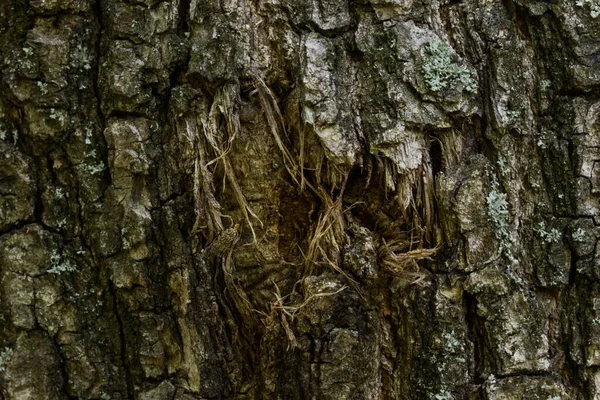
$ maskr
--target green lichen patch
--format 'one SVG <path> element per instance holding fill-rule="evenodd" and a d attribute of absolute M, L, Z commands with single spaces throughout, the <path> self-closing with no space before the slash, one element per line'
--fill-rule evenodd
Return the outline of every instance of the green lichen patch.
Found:
<path fill-rule="evenodd" d="M 469 93 L 476 93 L 478 88 L 476 80 L 471 72 L 467 67 L 456 62 L 456 56 L 452 51 L 449 46 L 439 40 L 431 40 L 425 48 L 425 54 L 422 65 L 422 73 L 429 91 L 440 92 L 450 89 L 454 89 L 460 85 Z"/>
<path fill-rule="evenodd" d="M 600 14 L 600 0 L 577 0 L 576 5 L 579 7 L 584 7 L 589 8 L 590 12 L 590 16 L 593 18 L 597 18 Z"/>
<path fill-rule="evenodd" d="M 2 351 L 0 353 L 0 372 L 1 372 L 5 371 L 6 365 L 10 360 L 14 351 L 11 348 L 7 347 Z"/>
<path fill-rule="evenodd" d="M 501 242 L 503 250 L 509 249 L 514 241 L 514 239 L 509 229 L 510 225 L 510 215 L 508 207 L 507 194 L 500 192 L 499 186 L 496 181 L 492 181 L 491 185 L 491 189 L 486 199 L 488 207 L 487 215 L 496 228 L 495 234 Z"/>

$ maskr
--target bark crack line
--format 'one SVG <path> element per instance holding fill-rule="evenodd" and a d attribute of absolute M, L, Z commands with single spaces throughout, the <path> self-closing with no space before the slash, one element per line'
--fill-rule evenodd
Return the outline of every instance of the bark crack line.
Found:
<path fill-rule="evenodd" d="M 66 365 L 67 357 L 63 353 L 63 349 L 55 338 L 51 336 L 47 330 L 42 328 L 45 333 L 50 337 L 53 345 L 56 349 L 60 363 L 58 368 L 63 381 L 61 387 L 63 393 L 67 399 L 75 399 L 75 397 L 71 396 L 69 392 L 69 375 L 67 371 Z"/>
<path fill-rule="evenodd" d="M 123 370 L 124 370 L 126 381 L 128 399 L 133 400 L 135 399 L 134 392 L 133 378 L 129 368 L 129 364 L 127 360 L 127 347 L 123 320 L 120 314 L 117 302 L 117 290 L 114 284 L 111 280 L 108 280 L 108 285 L 112 299 L 114 312 L 119 328 L 120 350 L 120 356 Z"/>
<path fill-rule="evenodd" d="M 106 117 L 102 111 L 101 94 L 99 85 L 100 75 L 100 65 L 102 53 L 101 47 L 102 34 L 104 30 L 103 23 L 102 7 L 101 0 L 97 0 L 94 5 L 94 14 L 96 18 L 97 27 L 95 41 L 94 45 L 95 49 L 95 62 L 93 66 L 93 72 L 92 81 L 96 103 L 96 110 L 100 126 L 99 132 L 98 136 L 103 145 L 103 161 L 106 168 L 104 176 L 107 180 L 107 184 L 102 193 L 102 198 L 104 198 L 106 190 L 112 183 L 112 176 L 109 169 L 110 165 L 108 162 L 108 148 L 104 134 L 104 130 L 106 126 Z"/>

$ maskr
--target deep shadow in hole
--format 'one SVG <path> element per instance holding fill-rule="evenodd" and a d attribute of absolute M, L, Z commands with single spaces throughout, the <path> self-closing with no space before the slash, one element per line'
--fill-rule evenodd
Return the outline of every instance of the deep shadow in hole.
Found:
<path fill-rule="evenodd" d="M 434 138 L 435 139 L 430 140 L 429 150 L 429 154 L 434 180 L 440 172 L 444 170 L 444 163 L 442 154 L 442 150 L 440 142 L 438 139 Z"/>
<path fill-rule="evenodd" d="M 401 222 L 405 220 L 402 215 L 401 210 L 394 193 L 385 190 L 384 186 L 383 173 L 374 160 L 372 164 L 372 171 L 369 172 L 366 168 L 356 165 L 351 170 L 347 183 L 343 199 L 344 207 L 349 209 L 350 213 L 364 226 L 373 232 L 377 232 L 385 236 L 390 233 L 390 228 L 395 231 L 404 228 Z M 369 181 L 369 174 L 372 175 Z"/>

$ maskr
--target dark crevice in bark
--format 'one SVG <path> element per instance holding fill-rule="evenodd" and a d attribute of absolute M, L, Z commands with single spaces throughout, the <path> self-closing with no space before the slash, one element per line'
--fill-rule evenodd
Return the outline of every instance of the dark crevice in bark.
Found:
<path fill-rule="evenodd" d="M 33 278 L 32 304 L 30 306 L 33 314 L 34 324 L 34 328 L 31 330 L 41 330 L 46 334 L 49 336 L 47 331 L 43 328 L 42 328 L 38 318 L 38 294 L 37 281 L 34 279 L 37 277 L 30 277 Z"/>
<path fill-rule="evenodd" d="M 190 27 L 191 23 L 190 18 L 190 11 L 192 0 L 181 0 L 179 4 L 179 11 L 182 16 L 179 24 L 178 25 L 178 35 L 184 35 L 190 32 Z"/>
<path fill-rule="evenodd" d="M 54 169 L 54 162 L 50 154 L 46 154 L 46 164 L 47 168 L 46 168 L 51 178 L 52 185 L 55 186 L 58 179 L 58 178 Z"/>
<path fill-rule="evenodd" d="M 466 324 L 468 337 L 472 344 L 473 348 L 474 360 L 473 383 L 480 386 L 485 380 L 484 372 L 486 364 L 484 358 L 485 354 L 484 345 L 485 338 L 484 337 L 483 325 L 480 318 L 477 315 L 477 300 L 475 296 L 465 291 L 463 295 L 464 303 L 464 307 L 466 311 Z"/>
<path fill-rule="evenodd" d="M 85 221 L 84 208 L 81 197 L 81 189 L 79 184 L 75 185 L 77 208 L 77 217 L 79 221 L 79 225 L 80 233 L 79 238 L 83 246 L 86 250 L 95 266 L 98 266 L 99 261 L 95 255 L 90 244 L 85 234 Z"/>
<path fill-rule="evenodd" d="M 445 171 L 445 162 L 442 151 L 441 145 L 439 140 L 430 140 L 429 145 L 429 156 L 431 164 L 433 178 L 435 179 L 439 173 Z"/>
<path fill-rule="evenodd" d="M 568 287 L 572 287 L 575 285 L 575 281 L 577 274 L 577 265 L 578 257 L 576 257 L 572 249 L 571 251 L 570 266 L 569 272 Z"/>
<path fill-rule="evenodd" d="M 354 33 L 357 27 L 353 25 L 346 27 L 337 29 L 327 30 L 321 29 L 316 23 L 310 22 L 295 24 L 293 24 L 291 20 L 289 22 L 291 27 L 300 34 L 305 34 L 313 32 L 318 33 L 323 36 L 327 38 L 333 39 L 340 38 L 347 36 L 347 34 Z"/>
<path fill-rule="evenodd" d="M 556 91 L 556 97 L 578 98 L 582 98 L 593 102 L 597 100 L 600 95 L 600 84 L 585 88 L 571 87 L 566 88 L 562 87 Z"/>
<path fill-rule="evenodd" d="M 131 372 L 128 360 L 128 349 L 125 329 L 118 301 L 117 289 L 114 283 L 109 279 L 107 282 L 108 287 L 111 297 L 112 305 L 112 309 L 118 325 L 120 345 L 120 357 L 122 369 L 125 375 L 128 400 L 135 400 L 134 380 Z"/>
<path fill-rule="evenodd" d="M 168 197 L 163 200 L 160 200 L 160 204 L 156 205 L 151 208 L 153 210 L 159 210 L 169 203 L 174 202 L 175 202 L 179 199 L 188 197 L 188 192 L 182 190 L 181 192 L 175 192 L 171 193 Z M 183 229 L 181 233 L 184 233 Z"/>
<path fill-rule="evenodd" d="M 42 186 L 39 178 L 41 174 L 40 172 L 42 167 L 41 159 L 37 158 L 34 158 L 35 172 L 35 179 L 36 183 L 35 188 L 33 220 L 37 223 L 43 224 L 43 217 L 44 207 L 42 199 Z"/>
<path fill-rule="evenodd" d="M 4 230 L 0 231 L 0 236 L 2 236 L 16 232 L 24 228 L 29 225 L 37 223 L 35 220 L 32 219 L 24 221 L 21 221 L 8 228 Z"/>
<path fill-rule="evenodd" d="M 107 189 L 112 183 L 112 178 L 109 170 L 110 166 L 108 160 L 106 140 L 103 133 L 106 126 L 106 117 L 103 113 L 101 103 L 102 103 L 101 92 L 99 87 L 100 75 L 100 64 L 102 57 L 102 41 L 105 28 L 103 23 L 102 2 L 103 0 L 96 0 L 93 5 L 95 29 L 94 45 L 95 57 L 96 62 L 92 66 L 92 79 L 95 101 L 96 99 L 96 107 L 95 111 L 99 119 L 99 124 L 100 122 L 98 137 L 103 146 L 103 156 L 102 160 L 106 168 L 103 175 L 107 181 Z"/>
<path fill-rule="evenodd" d="M 52 343 L 55 348 L 56 353 L 58 354 L 59 362 L 59 368 L 62 379 L 61 391 L 65 395 L 67 399 L 74 400 L 79 398 L 77 397 L 71 396 L 68 391 L 69 374 L 67 373 L 66 366 L 66 359 L 63 354 L 61 346 L 57 343 L 56 338 L 51 337 Z M 50 337 L 47 331 L 43 331 Z"/>

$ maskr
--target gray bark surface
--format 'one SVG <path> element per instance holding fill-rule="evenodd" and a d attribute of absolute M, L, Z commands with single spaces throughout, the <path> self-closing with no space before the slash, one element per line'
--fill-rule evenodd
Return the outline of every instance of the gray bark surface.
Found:
<path fill-rule="evenodd" d="M 587 0 L 0 0 L 0 400 L 387 399 L 551 400 L 600 399 L 600 130 L 600 1 Z"/>

